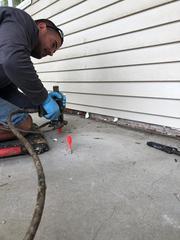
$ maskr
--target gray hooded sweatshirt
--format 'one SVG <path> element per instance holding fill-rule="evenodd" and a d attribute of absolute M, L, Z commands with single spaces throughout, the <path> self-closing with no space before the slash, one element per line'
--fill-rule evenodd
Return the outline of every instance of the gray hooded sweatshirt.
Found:
<path fill-rule="evenodd" d="M 47 91 L 40 80 L 34 68 L 30 57 L 31 57 L 34 48 L 38 42 L 38 28 L 36 24 L 31 17 L 25 12 L 19 9 L 8 7 L 0 7 L 0 88 L 5 87 L 12 83 L 18 87 L 30 100 L 34 105 L 38 105 L 42 104 L 47 97 L 48 94 Z"/>

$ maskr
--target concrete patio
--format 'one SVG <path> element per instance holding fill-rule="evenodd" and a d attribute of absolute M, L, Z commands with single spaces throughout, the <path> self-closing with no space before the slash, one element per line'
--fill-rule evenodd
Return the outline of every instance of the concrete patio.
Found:
<path fill-rule="evenodd" d="M 180 142 L 174 139 L 131 130 L 104 123 L 82 118 L 78 116 L 65 115 L 69 123 L 59 135 L 56 131 L 46 133 L 51 149 L 50 151 L 40 156 L 46 176 L 47 190 L 46 202 L 41 223 L 36 236 L 35 240 L 180 240 L 180 156 L 170 155 L 147 146 L 146 141 L 155 141 L 180 148 Z M 0 160 L 0 240 L 21 240 L 24 236 L 31 219 L 36 200 L 37 180 L 35 169 L 32 160 L 28 155 Z M 73 154 L 69 153 L 66 142 L 66 136 L 70 133 L 73 138 Z"/>

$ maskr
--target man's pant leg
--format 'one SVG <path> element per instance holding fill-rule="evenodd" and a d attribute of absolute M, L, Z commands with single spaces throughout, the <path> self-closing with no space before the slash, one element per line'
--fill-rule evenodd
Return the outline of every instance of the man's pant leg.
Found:
<path fill-rule="evenodd" d="M 10 114 L 11 113 L 19 109 L 20 108 L 11 103 L 1 98 L 0 99 L 0 124 L 5 125 L 3 126 L 7 126 L 7 123 L 8 117 Z M 27 113 L 19 113 L 12 116 L 12 122 L 14 125 L 18 125 L 20 124 L 27 119 L 28 115 Z"/>
<path fill-rule="evenodd" d="M 14 84 L 11 84 L 3 88 L 0 88 L 0 124 L 6 125 L 7 124 L 7 120 L 10 113 L 15 111 L 19 109 L 25 109 L 29 108 L 33 109 L 37 109 L 38 107 L 32 104 L 28 98 L 29 97 L 25 96 L 22 92 L 20 92 Z M 27 113 L 20 113 L 22 114 L 17 114 L 12 117 L 12 120 L 13 124 L 18 125 L 20 124 L 27 119 L 28 115 Z"/>

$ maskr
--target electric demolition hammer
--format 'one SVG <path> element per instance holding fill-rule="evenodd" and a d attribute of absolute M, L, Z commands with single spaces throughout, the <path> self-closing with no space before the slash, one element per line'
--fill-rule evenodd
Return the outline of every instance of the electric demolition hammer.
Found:
<path fill-rule="evenodd" d="M 59 86 L 53 86 L 53 91 L 56 92 L 57 92 L 61 94 L 62 95 L 62 99 L 52 98 L 55 100 L 59 107 L 60 113 L 60 115 L 58 119 L 56 120 L 52 120 L 49 122 L 44 124 L 47 125 L 50 127 L 53 127 L 54 129 L 58 128 L 62 128 L 65 125 L 67 125 L 67 121 L 64 121 L 64 110 L 66 106 L 66 96 L 61 93 L 60 93 L 59 88 Z M 41 117 L 47 114 L 46 113 L 46 112 L 42 106 L 40 106 L 38 110 L 39 116 Z M 44 126 L 43 124 L 42 126 Z"/>

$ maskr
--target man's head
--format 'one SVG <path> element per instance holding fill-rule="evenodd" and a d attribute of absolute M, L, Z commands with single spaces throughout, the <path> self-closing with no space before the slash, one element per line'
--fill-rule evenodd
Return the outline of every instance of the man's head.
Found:
<path fill-rule="evenodd" d="M 39 37 L 38 42 L 34 49 L 33 50 L 31 55 L 34 57 L 39 59 L 44 57 L 48 55 L 52 56 L 56 50 L 60 48 L 63 43 L 63 33 L 54 23 L 47 19 L 40 19 L 35 21 L 39 30 Z"/>

